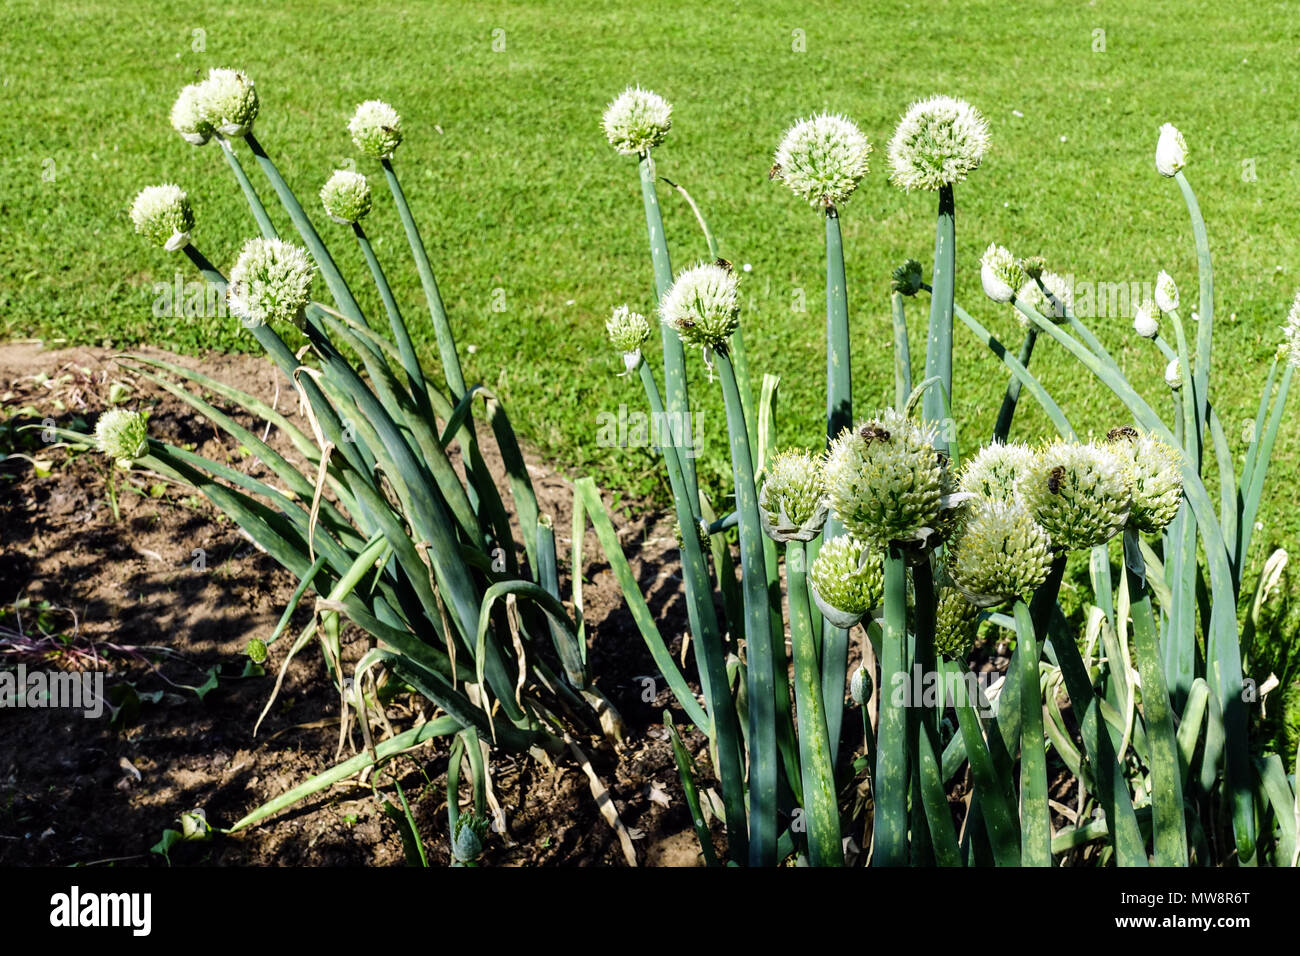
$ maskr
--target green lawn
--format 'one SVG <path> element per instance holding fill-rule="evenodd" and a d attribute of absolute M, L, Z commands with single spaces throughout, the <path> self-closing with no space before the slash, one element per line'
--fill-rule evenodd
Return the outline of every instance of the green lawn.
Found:
<path fill-rule="evenodd" d="M 153 287 L 189 265 L 133 237 L 125 210 L 141 185 L 172 180 L 190 190 L 199 219 L 194 241 L 223 269 L 255 227 L 215 145 L 195 150 L 170 131 L 166 115 L 177 90 L 212 65 L 243 67 L 256 81 L 263 103 L 256 131 L 307 205 L 331 170 L 348 160 L 377 173 L 353 148 L 344 126 L 358 100 L 383 97 L 403 114 L 407 137 L 396 159 L 435 263 L 470 377 L 502 392 L 519 431 L 545 456 L 627 494 L 653 492 L 658 475 L 649 453 L 597 447 L 597 415 L 640 403 L 640 390 L 603 343 L 603 318 L 614 303 L 651 311 L 651 276 L 634 161 L 609 149 L 598 124 L 605 103 L 631 81 L 656 90 L 675 104 L 674 129 L 658 155 L 659 171 L 689 187 L 710 219 L 727 257 L 747 265 L 745 323 L 753 370 L 782 374 L 781 441 L 817 444 L 823 427 L 824 375 L 822 227 L 817 213 L 766 178 L 773 149 L 791 120 L 826 109 L 852 116 L 877 146 L 873 171 L 843 212 L 859 411 L 893 396 L 887 291 L 891 267 L 910 255 L 930 264 L 935 197 L 904 194 L 886 181 L 883 146 L 910 101 L 939 91 L 969 99 L 989 117 L 995 141 L 985 164 L 958 192 L 958 299 L 1011 344 L 1021 336 L 1009 312 L 980 293 L 976 257 L 994 239 L 1082 282 L 1151 282 L 1160 267 L 1173 273 L 1189 306 L 1197 296 L 1191 231 L 1177 186 L 1155 174 L 1153 155 L 1159 124 L 1174 121 L 1190 141 L 1190 167 L 1217 260 L 1216 402 L 1237 451 L 1299 278 L 1294 127 L 1300 80 L 1294 65 L 1300 25 L 1289 5 L 1137 2 L 966 4 L 653 3 L 620 10 L 565 1 L 511 5 L 288 2 L 264 11 L 244 3 L 199 16 L 188 3 L 5 3 L 0 41 L 5 107 L 0 116 L 0 337 L 158 345 L 186 351 L 253 348 L 233 318 L 189 321 L 152 318 Z M 985 350 L 959 329 L 955 399 L 967 446 L 990 431 L 1006 378 Z M 1122 419 L 1117 406 L 1050 342 L 1041 343 L 1033 366 L 1081 430 L 1104 431 Z M 396 216 L 380 185 L 369 227 L 432 366 L 437 355 Z M 1297 542 L 1300 520 L 1294 509 L 1300 430 L 1287 426 L 1280 441 L 1261 545 Z M 1091 320 L 1136 383 L 1164 410 L 1163 359 L 1132 332 L 1128 315 Z M 725 431 L 718 390 L 693 362 L 714 486 L 721 487 Z M 677 198 L 662 192 L 669 241 L 678 267 L 706 252 L 692 215 Z M 353 276 L 364 268 L 349 236 L 320 217 L 319 225 Z M 1045 435 L 1046 421 L 1026 399 L 1018 433 Z M 791 311 L 796 288 L 806 290 L 807 313 Z M 914 308 L 914 342 L 921 351 L 921 309 Z"/>

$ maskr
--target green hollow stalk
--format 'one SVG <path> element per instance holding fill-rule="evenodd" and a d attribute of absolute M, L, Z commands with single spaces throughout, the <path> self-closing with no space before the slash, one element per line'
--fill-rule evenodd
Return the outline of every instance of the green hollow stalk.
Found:
<path fill-rule="evenodd" d="M 736 378 L 725 345 L 714 350 L 714 359 L 723 391 L 728 426 L 739 529 L 747 658 L 747 698 L 750 760 L 749 783 L 750 865 L 771 866 L 776 865 L 778 756 L 776 717 L 776 676 L 774 668 L 773 639 L 763 544 L 765 537 L 760 524 L 751 453 Z"/>
<path fill-rule="evenodd" d="M 932 282 L 931 305 L 928 330 L 925 372 L 927 378 L 938 377 L 943 387 L 943 394 L 935 389 L 927 390 L 923 399 L 922 408 L 923 420 L 941 424 L 944 415 L 942 394 L 952 395 L 952 329 L 954 310 L 955 205 L 953 187 L 946 184 L 940 188 Z"/>
<path fill-rule="evenodd" d="M 832 440 L 852 424 L 852 395 L 850 341 L 845 265 L 839 215 L 834 206 L 829 206 L 825 213 L 826 247 L 827 372 L 827 439 Z"/>
<path fill-rule="evenodd" d="M 1168 539 L 1170 546 L 1166 553 L 1166 574 L 1173 591 L 1169 615 L 1169 626 L 1163 651 L 1174 692 L 1180 700 L 1184 698 L 1194 676 L 1197 649 L 1195 632 L 1197 563 L 1196 543 L 1197 525 L 1189 505 L 1184 501 L 1177 520 L 1170 528 Z M 1183 428 L 1183 448 L 1190 462 L 1200 463 L 1202 435 L 1197 427 L 1198 417 L 1192 367 L 1184 327 L 1178 314 L 1175 310 L 1170 315 L 1175 332 L 1177 356 L 1182 384 L 1178 396 L 1181 401 Z"/>
<path fill-rule="evenodd" d="M 1013 375 L 1009 381 L 996 421 L 993 433 L 993 442 L 998 443 L 1005 443 L 1009 434 L 1023 383 L 1020 377 Z M 1026 333 L 1018 358 L 1019 364 L 1027 370 L 1037 338 L 1037 329 L 1029 328 Z"/>
<path fill-rule="evenodd" d="M 1180 187 L 1192 225 L 1198 261 L 1199 295 L 1199 304 L 1195 378 L 1198 425 L 1204 427 L 1211 361 L 1214 301 L 1212 261 L 1209 250 L 1206 226 L 1194 193 L 1183 171 L 1179 170 L 1174 177 Z"/>
<path fill-rule="evenodd" d="M 274 163 L 253 134 L 249 132 L 244 137 L 247 144 L 301 237 L 340 310 L 364 322 L 364 314 L 324 243 L 299 202 Z"/>
<path fill-rule="evenodd" d="M 670 416 L 670 433 L 683 451 L 680 457 L 693 514 L 698 518 L 698 484 L 690 431 L 690 406 L 686 381 L 684 347 L 677 333 L 664 323 L 660 325 L 664 360 L 665 403 Z M 660 302 L 673 283 L 673 274 L 656 189 L 654 160 L 648 150 L 640 155 L 638 167 L 653 270 L 656 305 Z"/>
<path fill-rule="evenodd" d="M 1037 379 L 992 333 L 958 304 L 954 303 L 954 313 L 1003 363 L 1031 393 L 1047 415 L 1062 437 L 1073 440 L 1077 435 L 1060 407 Z"/>
<path fill-rule="evenodd" d="M 826 278 L 827 399 L 826 434 L 828 444 L 852 424 L 852 387 L 850 333 L 844 253 L 838 210 L 832 205 L 825 212 Z M 848 631 L 823 620 L 821 630 L 821 661 L 824 698 L 833 764 L 836 757 L 843 720 L 844 696 L 848 662 Z M 843 531 L 838 519 L 828 520 L 822 540 L 829 540 Z"/>
<path fill-rule="evenodd" d="M 756 449 L 759 445 L 757 429 L 757 413 L 749 370 L 743 329 L 738 328 L 733 334 L 730 341 L 730 349 L 744 408 L 751 448 Z M 723 262 L 716 239 L 706 219 L 698 205 L 685 188 L 662 175 L 662 180 L 682 195 L 694 214 L 704 235 L 710 256 L 717 262 Z"/>
<path fill-rule="evenodd" d="M 427 392 L 427 385 L 411 338 L 383 269 L 361 222 L 353 222 L 352 227 L 354 235 L 366 261 L 388 317 L 390 326 L 418 413 L 431 423 L 434 419 Z"/>
<path fill-rule="evenodd" d="M 880 866 L 906 866 L 908 862 L 908 791 L 907 740 L 908 722 L 906 709 L 894 701 L 899 676 L 908 680 L 906 619 L 907 601 L 907 580 L 905 559 L 896 547 L 889 546 L 884 559 L 884 602 L 885 624 L 881 640 L 880 706 L 874 791 L 875 808 L 873 826 L 874 841 L 873 864 Z"/>
<path fill-rule="evenodd" d="M 1133 637 L 1142 683 L 1143 714 L 1150 748 L 1155 862 L 1159 866 L 1186 866 L 1188 862 L 1180 754 L 1169 692 L 1160 659 L 1156 626 L 1146 582 L 1146 572 L 1138 532 L 1128 527 L 1124 532 L 1124 556 L 1133 627 Z"/>
<path fill-rule="evenodd" d="M 414 259 L 430 313 L 445 378 L 454 400 L 458 400 L 467 390 L 454 338 L 436 279 L 421 237 L 400 182 L 390 160 L 385 158 L 381 163 Z"/>
<path fill-rule="evenodd" d="M 790 540 L 786 549 L 786 566 L 799 738 L 799 744 L 809 856 L 813 866 L 841 866 L 844 861 L 832 755 L 822 699 L 821 674 L 814 638 L 807 586 L 807 557 L 804 543 Z"/>
<path fill-rule="evenodd" d="M 1242 668 L 1236 617 L 1236 584 L 1219 520 L 1196 468 L 1191 462 L 1183 464 L 1184 491 L 1191 505 L 1204 540 L 1209 565 L 1212 606 L 1206 659 L 1217 663 L 1217 689 L 1227 738 L 1225 771 L 1232 802 L 1234 837 L 1239 855 L 1244 859 L 1252 859 L 1255 851 L 1255 823 L 1249 761 L 1246 709 L 1242 700 Z M 1107 364 L 1057 326 L 1017 301 L 1016 308 L 1073 354 L 1125 404 L 1141 424 L 1170 444 L 1179 444 L 1165 424 L 1131 386 L 1113 362 Z"/>
<path fill-rule="evenodd" d="M 900 292 L 894 291 L 891 296 L 891 310 L 893 333 L 895 380 L 895 409 L 901 412 L 905 408 L 908 397 L 912 390 L 912 376 L 909 335 L 906 321 L 904 297 Z"/>
<path fill-rule="evenodd" d="M 260 230 L 266 239 L 279 239 L 278 232 L 271 221 L 262 202 L 241 163 L 225 137 L 217 135 L 216 138 L 248 203 Z"/>
<path fill-rule="evenodd" d="M 722 790 L 730 854 L 733 859 L 747 856 L 747 828 L 744 805 L 744 778 L 738 722 L 729 687 L 722 638 L 717 620 L 708 568 L 688 504 L 679 456 L 675 447 L 665 444 L 663 451 L 682 533 L 681 561 L 688 613 L 698 654 L 703 658 L 700 670 L 712 728 L 709 735 L 713 740 Z M 661 397 L 650 366 L 642 358 L 638 367 L 652 417 L 661 417 L 664 411 Z"/>
<path fill-rule="evenodd" d="M 1021 808 L 1022 866 L 1052 866 L 1050 812 L 1048 797 L 1039 661 L 1040 653 L 1035 627 L 1027 604 L 1022 600 L 1016 600 L 1014 610 L 1018 636 L 1021 728 Z"/>

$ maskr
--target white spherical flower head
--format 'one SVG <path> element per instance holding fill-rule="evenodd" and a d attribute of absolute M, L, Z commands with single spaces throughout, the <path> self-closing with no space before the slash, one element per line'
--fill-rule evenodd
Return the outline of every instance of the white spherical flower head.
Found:
<path fill-rule="evenodd" d="M 1107 437 L 1111 446 L 1129 467 L 1133 485 L 1133 506 L 1129 523 L 1139 531 L 1150 534 L 1160 534 L 1175 517 L 1182 499 L 1183 485 L 1181 466 L 1183 458 L 1182 453 L 1153 434 L 1139 432 L 1129 425 L 1111 430 Z"/>
<path fill-rule="evenodd" d="M 200 84 L 190 84 L 182 89 L 172 107 L 170 114 L 171 125 L 189 144 L 199 146 L 206 144 L 214 132 L 212 125 L 203 119 L 200 109 Z"/>
<path fill-rule="evenodd" d="M 1058 440 L 1041 449 L 1034 466 L 1017 484 L 1017 496 L 1022 504 L 1049 535 L 1054 546 L 1070 550 L 1087 549 L 1106 542 L 1125 526 L 1132 507 L 1132 477 L 1123 460 L 1106 445 Z"/>
<path fill-rule="evenodd" d="M 1281 347 L 1286 353 L 1288 364 L 1293 367 L 1300 367 L 1300 292 L 1297 293 L 1289 310 L 1286 323 L 1283 327 L 1283 341 Z"/>
<path fill-rule="evenodd" d="M 959 491 L 992 501 L 1008 501 L 1014 498 L 1017 482 L 1032 468 L 1035 458 L 1034 452 L 1027 445 L 994 443 L 982 448 L 963 465 L 958 482 Z"/>
<path fill-rule="evenodd" d="M 851 121 L 840 115 L 820 114 L 798 122 L 787 131 L 775 154 L 773 171 L 795 194 L 815 207 L 829 207 L 841 205 L 847 201 L 869 169 L 869 159 L 873 148 L 859 128 Z"/>
<path fill-rule="evenodd" d="M 122 468 L 129 469 L 134 461 L 148 454 L 147 416 L 139 412 L 118 408 L 112 408 L 101 415 L 95 427 L 95 440 L 97 448 Z"/>
<path fill-rule="evenodd" d="M 358 105 L 348 125 L 349 131 L 356 146 L 364 152 L 378 159 L 391 158 L 403 139 L 402 121 L 399 115 L 391 105 L 379 100 L 369 100 Z"/>
<path fill-rule="evenodd" d="M 663 322 L 676 331 L 684 343 L 711 349 L 723 344 L 739 326 L 738 278 L 728 269 L 715 263 L 702 263 L 681 272 L 660 303 L 660 316 Z"/>
<path fill-rule="evenodd" d="M 1038 280 L 1030 279 L 1025 282 L 1016 297 L 1025 306 L 1036 310 L 1039 314 L 1057 324 L 1064 323 L 1067 313 L 1073 312 L 1073 291 L 1067 279 L 1053 272 L 1043 272 Z M 1017 319 L 1026 327 L 1030 324 L 1029 319 L 1017 310 Z M 1044 295 L 1043 287 L 1050 295 Z"/>
<path fill-rule="evenodd" d="M 887 153 L 894 183 L 909 192 L 918 189 L 935 190 L 964 181 L 969 173 L 978 167 L 990 143 L 989 129 L 986 120 L 973 106 L 961 100 L 945 96 L 937 96 L 913 104 L 901 119 L 888 146 Z"/>
<path fill-rule="evenodd" d="M 602 127 L 611 145 L 620 153 L 626 155 L 642 154 L 662 143 L 671 128 L 672 107 L 668 102 L 654 92 L 636 86 L 628 88 L 610 103 L 603 114 Z"/>
<path fill-rule="evenodd" d="M 842 535 L 823 542 L 808 572 L 808 582 L 815 602 L 827 620 L 837 627 L 848 628 L 856 624 L 864 615 L 880 605 L 883 598 L 883 553 L 850 535 Z"/>
<path fill-rule="evenodd" d="M 231 311 L 250 327 L 276 321 L 299 323 L 310 300 L 314 267 L 307 252 L 298 246 L 276 239 L 253 239 L 246 242 L 229 276 L 229 302 Z"/>
<path fill-rule="evenodd" d="M 259 110 L 259 99 L 253 81 L 240 71 L 225 69 L 213 68 L 194 94 L 198 112 L 202 120 L 223 136 L 232 137 L 243 136 L 250 132 Z"/>
<path fill-rule="evenodd" d="M 956 533 L 948 544 L 947 568 L 954 585 L 974 604 L 985 607 L 996 605 L 1012 598 L 1029 595 L 1046 579 L 1052 562 L 1051 541 L 1047 533 L 1018 501 L 980 501 L 965 508 Z"/>
<path fill-rule="evenodd" d="M 606 321 L 606 331 L 612 346 L 625 356 L 625 366 L 629 372 L 636 368 L 640 361 L 640 350 L 651 335 L 650 323 L 643 314 L 632 311 L 626 304 L 613 309 L 611 317 Z"/>
<path fill-rule="evenodd" d="M 148 241 L 169 251 L 175 251 L 183 248 L 189 244 L 191 231 L 194 225 L 194 216 L 186 192 L 174 184 L 163 184 L 144 188 L 135 198 L 130 213 L 136 232 L 144 236 Z"/>
<path fill-rule="evenodd" d="M 862 540 L 881 546 L 893 541 L 925 541 L 935 529 L 945 505 L 944 497 L 949 490 L 948 458 L 935 450 L 936 433 L 933 424 L 922 424 L 892 409 L 886 409 L 870 420 L 841 433 L 828 449 L 824 477 L 828 502 L 846 529 Z"/>
<path fill-rule="evenodd" d="M 1185 139 L 1179 130 L 1171 124 L 1167 123 L 1161 126 L 1155 157 L 1156 168 L 1162 176 L 1171 177 L 1186 166 L 1187 150 Z"/>
<path fill-rule="evenodd" d="M 1028 279 L 1021 263 L 1004 247 L 991 243 L 981 258 L 981 281 L 986 295 L 995 302 L 1004 303 L 1010 301 Z"/>
<path fill-rule="evenodd" d="M 1141 337 L 1155 339 L 1159 332 L 1159 322 L 1157 316 L 1157 306 L 1150 300 L 1143 300 L 1136 310 L 1133 325 L 1134 329 Z"/>
<path fill-rule="evenodd" d="M 1169 313 L 1176 311 L 1179 306 L 1179 294 L 1176 284 L 1170 275 L 1162 270 L 1158 275 L 1154 289 L 1155 302 L 1162 313 Z"/>
<path fill-rule="evenodd" d="M 822 460 L 805 451 L 792 450 L 776 454 L 768 464 L 758 498 L 761 522 L 765 533 L 778 542 L 797 541 L 810 541 L 821 532 L 827 515 L 822 479 Z"/>
<path fill-rule="evenodd" d="M 1167 385 L 1172 389 L 1178 390 L 1182 384 L 1182 377 L 1180 361 L 1176 357 L 1167 364 L 1164 377 Z"/>
<path fill-rule="evenodd" d="M 328 215 L 336 222 L 344 224 L 356 223 L 370 212 L 372 205 L 371 189 L 365 176 L 348 170 L 337 170 L 326 182 L 320 192 L 322 203 Z"/>

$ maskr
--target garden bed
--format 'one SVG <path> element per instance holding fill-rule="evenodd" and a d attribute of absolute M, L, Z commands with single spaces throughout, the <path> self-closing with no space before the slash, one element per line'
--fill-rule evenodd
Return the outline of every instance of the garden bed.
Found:
<path fill-rule="evenodd" d="M 130 382 L 107 349 L 45 350 L 34 344 L 0 345 L 0 413 L 6 454 L 20 449 L 49 465 L 48 471 L 13 457 L 0 465 L 0 606 L 5 607 L 4 666 L 97 668 L 105 672 L 108 695 L 125 706 L 116 722 L 64 710 L 9 709 L 0 714 L 6 745 L 0 753 L 0 864 L 164 864 L 150 849 L 183 812 L 202 807 L 214 828 L 228 826 L 249 811 L 337 761 L 339 701 L 313 643 L 290 664 L 283 689 L 255 737 L 252 729 L 268 699 L 286 644 L 274 646 L 266 676 L 243 677 L 248 640 L 269 637 L 297 582 L 201 498 L 140 471 L 118 472 L 115 520 L 103 456 L 47 449 L 16 425 L 52 419 L 62 428 L 91 426 L 116 383 Z M 657 699 L 643 702 L 641 676 L 656 673 L 591 532 L 583 586 L 592 673 L 629 724 L 625 749 L 583 743 L 644 863 L 694 865 L 699 855 L 661 715 L 674 702 L 661 681 Z M 219 865 L 402 865 L 402 841 L 369 786 L 353 782 L 336 787 L 239 835 L 173 847 L 171 863 Z M 488 840 L 485 864 L 621 864 L 619 841 L 598 811 L 582 769 L 566 754 L 549 767 L 528 758 L 494 758 L 491 785 L 506 813 L 506 832 Z M 676 550 L 670 521 L 629 505 L 613 515 L 619 536 L 655 614 L 679 655 L 685 616 L 667 554 Z M 182 402 L 146 383 L 134 383 L 125 406 L 150 410 L 151 434 L 257 475 L 261 466 Z M 449 743 L 438 739 L 390 766 L 406 791 L 432 864 L 448 862 L 445 776 Z M 274 404 L 304 427 L 293 394 L 263 358 L 237 355 L 182 357 L 152 350 L 148 354 L 194 368 Z M 555 518 L 562 577 L 567 577 L 572 490 L 569 480 L 528 458 L 541 509 Z M 412 726 L 425 702 L 410 698 L 391 713 L 396 729 Z M 343 640 L 354 659 L 369 642 L 363 632 L 348 627 Z M 291 445 L 272 429 L 268 443 L 288 455 Z M 490 443 L 484 450 L 494 475 L 504 473 Z M 311 617 L 306 601 L 293 620 L 299 627 Z M 693 731 L 686 744 L 697 753 L 704 739 Z M 260 435 L 264 425 L 238 416 Z M 58 639 L 41 641 L 40 624 Z"/>

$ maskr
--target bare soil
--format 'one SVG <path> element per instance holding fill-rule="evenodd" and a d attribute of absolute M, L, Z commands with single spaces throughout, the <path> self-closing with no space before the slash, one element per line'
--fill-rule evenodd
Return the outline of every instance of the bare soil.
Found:
<path fill-rule="evenodd" d="M 336 762 L 339 745 L 338 698 L 314 644 L 290 664 L 283 689 L 255 737 L 253 726 L 271 694 L 273 676 L 244 676 L 248 639 L 269 637 L 297 582 L 200 497 L 142 471 L 117 472 L 114 515 L 104 456 L 52 448 L 18 425 L 43 423 L 89 431 L 117 382 L 133 387 L 121 404 L 150 411 L 151 433 L 257 475 L 264 467 L 180 400 L 125 373 L 110 352 L 95 347 L 48 351 L 31 344 L 0 345 L 0 454 L 24 453 L 38 460 L 0 460 L 0 666 L 102 670 L 111 700 L 124 704 L 116 721 L 60 710 L 0 708 L 0 865 L 167 864 L 149 848 L 188 811 L 201 807 L 213 827 L 222 827 Z M 642 677 L 656 672 L 595 539 L 589 531 L 583 573 L 591 672 L 628 723 L 629 739 L 620 751 L 593 739 L 582 742 L 633 839 L 641 865 L 699 865 L 699 857 L 661 714 L 674 703 L 660 680 L 657 698 L 644 702 Z M 406 862 L 398 832 L 380 805 L 395 794 L 386 775 L 378 791 L 353 779 L 240 834 L 178 845 L 171 850 L 172 865 L 400 865 Z M 505 811 L 506 829 L 489 837 L 485 865 L 625 865 L 616 835 L 600 815 L 581 767 L 566 755 L 549 767 L 528 757 L 502 757 L 493 761 L 492 788 Z M 633 519 L 626 507 L 613 515 L 631 564 L 677 655 L 686 624 L 672 562 L 660 559 L 675 548 L 671 522 L 648 511 Z M 446 776 L 449 744 L 441 739 L 397 760 L 389 767 L 407 794 L 432 865 L 448 863 Z M 215 354 L 197 359 L 152 352 L 252 393 L 297 419 L 294 395 L 264 359 Z M 572 487 L 568 478 L 528 458 L 541 507 L 554 518 L 563 575 L 568 576 Z M 410 726 L 424 702 L 407 700 L 393 706 L 394 726 Z M 369 638 L 354 629 L 344 633 L 349 658 L 360 656 Z M 267 441 L 292 458 L 290 443 L 273 428 Z M 267 669 L 278 669 L 286 641 L 276 645 Z M 693 731 L 687 745 L 698 754 L 705 740 Z M 260 434 L 266 423 L 237 416 Z M 300 626 L 311 616 L 304 606 L 293 620 Z"/>

